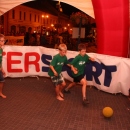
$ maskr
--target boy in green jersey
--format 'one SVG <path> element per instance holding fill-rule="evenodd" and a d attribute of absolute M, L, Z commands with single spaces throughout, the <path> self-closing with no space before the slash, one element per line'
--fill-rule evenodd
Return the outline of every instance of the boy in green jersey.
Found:
<path fill-rule="evenodd" d="M 2 34 L 0 34 L 0 95 L 2 98 L 6 98 L 6 96 L 2 93 L 4 82 L 4 77 L 5 73 L 2 66 L 2 55 L 3 51 L 2 47 L 4 46 L 5 40 L 5 36 Z"/>
<path fill-rule="evenodd" d="M 59 53 L 53 57 L 53 58 L 50 64 L 50 68 L 48 72 L 49 77 L 50 76 L 52 81 L 55 86 L 56 98 L 61 101 L 62 101 L 64 100 L 62 91 L 66 84 L 64 78 L 61 73 L 63 65 L 66 64 L 69 66 L 70 66 L 68 63 L 66 55 L 67 49 L 66 45 L 64 44 L 60 44 L 59 47 Z"/>
<path fill-rule="evenodd" d="M 82 89 L 83 105 L 85 105 L 89 103 L 89 102 L 86 97 L 86 90 L 87 82 L 85 78 L 84 77 L 84 72 L 86 64 L 89 60 L 91 61 L 95 61 L 94 58 L 89 57 L 86 53 L 86 48 L 85 44 L 79 44 L 78 49 L 79 50 L 79 54 L 75 57 L 71 63 L 72 66 L 71 66 L 73 74 L 72 72 L 73 80 L 73 82 L 68 85 L 68 87 L 63 91 L 66 93 L 70 93 L 69 89 L 75 85 L 77 83 L 81 83 L 82 85 Z"/>

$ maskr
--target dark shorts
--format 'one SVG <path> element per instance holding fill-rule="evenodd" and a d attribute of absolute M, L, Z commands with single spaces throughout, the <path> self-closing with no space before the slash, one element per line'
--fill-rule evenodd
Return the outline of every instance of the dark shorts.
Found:
<path fill-rule="evenodd" d="M 76 77 L 73 77 L 73 82 L 76 82 L 77 83 L 81 81 L 84 77 L 84 75 L 80 75 Z"/>
<path fill-rule="evenodd" d="M 62 75 L 62 74 L 57 75 L 59 76 L 51 76 L 51 79 L 53 83 L 55 86 L 59 85 L 65 81 L 63 76 Z"/>
<path fill-rule="evenodd" d="M 5 81 L 3 75 L 2 71 L 0 69 L 0 82 L 4 82 Z"/>

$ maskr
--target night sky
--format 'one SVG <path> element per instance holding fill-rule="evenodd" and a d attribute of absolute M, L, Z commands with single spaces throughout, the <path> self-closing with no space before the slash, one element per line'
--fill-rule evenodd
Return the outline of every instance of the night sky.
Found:
<path fill-rule="evenodd" d="M 64 13 L 68 15 L 70 15 L 74 12 L 80 11 L 78 9 L 73 6 L 70 5 L 65 3 L 60 2 L 61 6 L 63 10 L 63 14 Z M 56 3 L 58 3 L 58 1 L 48 0 L 49 3 L 54 7 L 56 7 Z"/>
<path fill-rule="evenodd" d="M 46 10 L 48 8 L 49 11 L 50 9 L 48 7 L 47 5 L 47 7 L 45 6 L 43 5 L 47 2 L 51 5 L 56 9 L 56 5 L 58 2 L 59 1 L 47 0 L 36 0 L 34 1 L 29 2 L 22 4 L 33 8 L 40 9 L 41 11 L 41 9 L 45 10 L 44 9 Z M 62 10 L 63 10 L 63 13 L 69 16 L 74 12 L 80 11 L 78 9 L 72 6 L 65 3 L 60 2 Z"/>

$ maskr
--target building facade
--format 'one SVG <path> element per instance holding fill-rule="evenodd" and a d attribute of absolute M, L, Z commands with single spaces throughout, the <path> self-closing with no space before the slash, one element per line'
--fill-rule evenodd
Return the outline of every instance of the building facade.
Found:
<path fill-rule="evenodd" d="M 62 29 L 69 24 L 68 21 L 69 21 L 69 17 L 63 14 L 59 16 L 57 14 L 57 16 L 40 11 L 23 5 L 20 5 L 16 7 L 7 12 L 2 16 L 1 17 L 1 33 L 4 33 L 6 36 L 9 32 L 11 34 L 22 33 L 29 32 L 27 31 L 31 28 L 33 32 L 41 33 L 41 31 L 45 29 L 50 30 L 55 30 L 58 28 L 54 26 L 60 23 L 62 27 Z"/>

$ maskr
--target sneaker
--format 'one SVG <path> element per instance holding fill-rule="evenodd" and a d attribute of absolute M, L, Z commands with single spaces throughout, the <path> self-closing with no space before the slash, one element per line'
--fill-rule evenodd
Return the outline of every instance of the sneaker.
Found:
<path fill-rule="evenodd" d="M 89 103 L 88 99 L 84 99 L 82 103 L 84 107 L 85 106 L 88 104 L 89 104 Z"/>
<path fill-rule="evenodd" d="M 70 90 L 65 90 L 64 88 L 64 93 L 69 93 L 67 94 L 71 93 Z"/>

